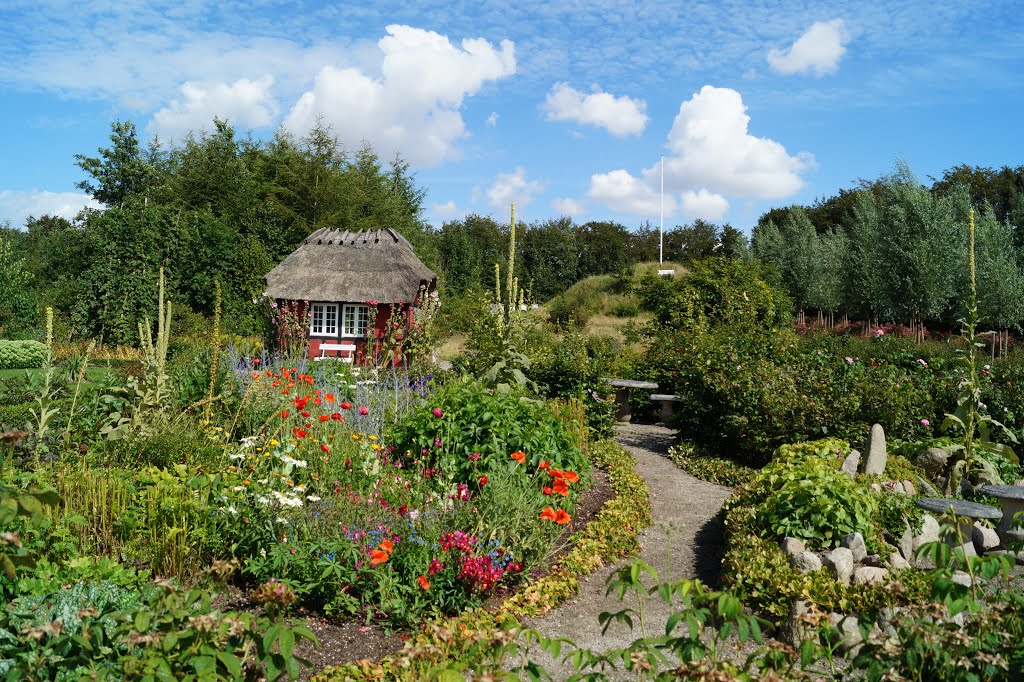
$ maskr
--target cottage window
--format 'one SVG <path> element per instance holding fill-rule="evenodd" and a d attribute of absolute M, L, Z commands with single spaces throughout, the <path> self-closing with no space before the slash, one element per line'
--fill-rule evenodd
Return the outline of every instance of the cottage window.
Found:
<path fill-rule="evenodd" d="M 369 307 L 365 305 L 345 304 L 343 307 L 343 336 L 348 337 L 362 337 L 366 336 L 369 323 Z"/>
<path fill-rule="evenodd" d="M 338 305 L 334 304 L 313 304 L 311 307 L 311 335 L 320 336 L 338 336 Z"/>

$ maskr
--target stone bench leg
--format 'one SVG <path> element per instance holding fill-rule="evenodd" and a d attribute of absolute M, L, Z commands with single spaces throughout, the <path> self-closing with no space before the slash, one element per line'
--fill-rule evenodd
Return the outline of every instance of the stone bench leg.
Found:
<path fill-rule="evenodd" d="M 630 422 L 632 416 L 629 401 L 629 390 L 626 388 L 618 388 L 615 395 L 615 400 L 617 407 L 615 418 L 617 422 Z"/>
<path fill-rule="evenodd" d="M 1020 500 L 1000 499 L 1003 515 L 996 529 L 1002 543 L 1006 546 L 1010 532 L 1015 527 L 1020 528 L 1024 527 L 1024 517 L 1022 517 L 1019 524 L 1015 524 L 1015 515 L 1019 512 L 1024 511 L 1024 501 Z"/>
<path fill-rule="evenodd" d="M 661 401 L 661 421 L 667 425 L 674 413 L 674 401 L 666 400 Z"/>

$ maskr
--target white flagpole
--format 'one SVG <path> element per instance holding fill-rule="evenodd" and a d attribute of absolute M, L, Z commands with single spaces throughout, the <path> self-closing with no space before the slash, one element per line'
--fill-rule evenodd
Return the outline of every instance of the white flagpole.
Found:
<path fill-rule="evenodd" d="M 660 204 L 659 242 L 659 264 L 663 264 L 663 234 L 664 212 L 664 158 L 662 154 L 660 159 L 661 171 Z"/>

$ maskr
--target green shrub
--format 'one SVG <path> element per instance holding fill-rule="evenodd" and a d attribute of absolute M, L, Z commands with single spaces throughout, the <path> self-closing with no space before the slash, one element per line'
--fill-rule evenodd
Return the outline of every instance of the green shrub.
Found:
<path fill-rule="evenodd" d="M 36 341 L 18 341 L 0 340 L 0 369 L 20 369 L 41 368 L 45 360 L 47 349 L 46 344 Z"/>
<path fill-rule="evenodd" d="M 731 460 L 706 454 L 697 446 L 692 443 L 682 443 L 669 449 L 669 457 L 676 465 L 694 477 L 717 484 L 732 487 L 746 483 L 756 474 L 756 470 L 737 463 Z"/>

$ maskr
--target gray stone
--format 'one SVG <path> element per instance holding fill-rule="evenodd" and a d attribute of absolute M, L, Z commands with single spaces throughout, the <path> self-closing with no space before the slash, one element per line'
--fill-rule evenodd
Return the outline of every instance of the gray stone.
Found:
<path fill-rule="evenodd" d="M 883 581 L 889 572 L 886 568 L 863 566 L 855 569 L 852 580 L 854 585 L 879 583 Z"/>
<path fill-rule="evenodd" d="M 822 564 L 821 560 L 814 552 L 803 551 L 789 556 L 789 560 L 791 565 L 802 573 L 809 573 L 822 569 Z"/>
<path fill-rule="evenodd" d="M 824 566 L 828 568 L 837 581 L 845 585 L 849 584 L 852 576 L 855 564 L 852 553 L 848 548 L 842 547 L 838 547 L 827 554 L 823 561 Z"/>
<path fill-rule="evenodd" d="M 869 554 L 864 557 L 861 561 L 862 564 L 866 566 L 880 567 L 884 567 L 884 564 L 880 555 L 876 554 Z"/>
<path fill-rule="evenodd" d="M 905 521 L 905 528 L 903 533 L 898 542 L 898 548 L 904 559 L 908 561 L 908 562 L 913 560 L 914 548 L 913 544 L 914 538 L 911 528 L 908 522 Z"/>
<path fill-rule="evenodd" d="M 833 644 L 837 644 L 839 653 L 855 656 L 859 651 L 864 639 L 860 631 L 858 618 L 853 615 L 846 615 L 830 612 L 829 617 L 831 624 L 839 631 L 833 635 Z"/>
<path fill-rule="evenodd" d="M 941 527 L 937 520 L 930 514 L 924 514 L 923 518 L 921 531 L 912 539 L 912 551 L 915 556 L 921 546 L 927 543 L 940 541 L 940 535 Z"/>
<path fill-rule="evenodd" d="M 957 548 L 961 549 L 964 556 L 967 559 L 978 556 L 978 554 L 972 541 L 968 541 L 958 547 L 954 542 L 951 546 L 955 558 Z M 955 560 L 954 558 L 954 563 L 958 563 Z"/>
<path fill-rule="evenodd" d="M 887 462 L 887 454 L 885 434 L 882 426 L 878 424 L 874 424 L 871 428 L 866 448 L 868 452 L 864 467 L 864 473 L 870 475 L 880 475 L 884 473 Z"/>
<path fill-rule="evenodd" d="M 781 548 L 786 554 L 791 556 L 805 551 L 806 547 L 805 542 L 799 539 L 790 537 L 786 537 L 781 541 L 780 546 Z"/>
<path fill-rule="evenodd" d="M 886 637 L 896 637 L 897 633 L 895 628 L 894 621 L 902 614 L 902 607 L 882 607 L 879 611 L 875 625 L 877 626 Z"/>
<path fill-rule="evenodd" d="M 858 450 L 851 450 L 851 451 L 844 461 L 840 468 L 840 470 L 848 475 L 852 479 L 854 478 L 860 467 L 861 454 Z"/>
<path fill-rule="evenodd" d="M 806 600 L 795 600 L 792 605 L 785 624 L 781 633 L 783 641 L 793 646 L 799 646 L 801 641 L 814 637 L 816 633 L 815 625 L 810 620 L 811 603 Z"/>
<path fill-rule="evenodd" d="M 914 464 L 923 469 L 930 478 L 935 479 L 944 473 L 950 454 L 947 449 L 938 447 L 932 447 L 919 454 L 914 460 Z"/>
<path fill-rule="evenodd" d="M 860 533 L 855 532 L 844 537 L 840 546 L 850 549 L 855 561 L 862 561 L 867 554 L 866 548 L 863 537 Z"/>
<path fill-rule="evenodd" d="M 885 488 L 889 491 L 895 494 L 906 495 L 906 491 L 901 481 L 890 481 L 885 483 Z"/>
<path fill-rule="evenodd" d="M 1000 543 L 1000 539 L 995 530 L 976 523 L 972 529 L 972 541 L 977 553 L 982 554 L 998 547 Z"/>
<path fill-rule="evenodd" d="M 917 492 L 916 488 L 913 483 L 909 480 L 904 480 L 902 483 L 905 491 L 907 495 L 912 496 L 917 496 Z"/>
<path fill-rule="evenodd" d="M 939 492 L 925 479 L 923 477 L 917 476 L 918 483 L 921 487 L 924 494 L 935 497 L 939 496 Z"/>
<path fill-rule="evenodd" d="M 895 551 L 890 554 L 888 560 L 889 568 L 894 571 L 907 569 L 911 567 L 910 563 L 905 559 L 899 551 Z"/>
<path fill-rule="evenodd" d="M 972 587 L 972 580 L 970 574 L 964 571 L 958 571 L 954 571 L 954 572 L 951 578 L 952 582 L 967 587 Z"/>

